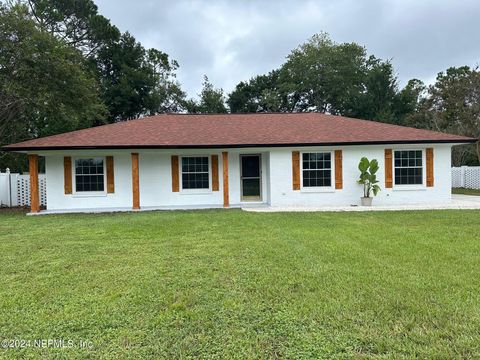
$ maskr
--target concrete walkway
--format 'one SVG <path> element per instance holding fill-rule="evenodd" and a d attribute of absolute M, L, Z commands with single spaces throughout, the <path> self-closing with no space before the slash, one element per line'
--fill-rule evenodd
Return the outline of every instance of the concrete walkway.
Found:
<path fill-rule="evenodd" d="M 460 195 L 452 195 L 452 201 L 449 203 L 436 204 L 402 205 L 390 205 L 365 207 L 359 206 L 322 207 L 292 206 L 267 206 L 245 207 L 241 208 L 245 211 L 256 212 L 314 212 L 318 211 L 325 212 L 363 211 L 394 211 L 417 210 L 429 210 L 452 209 L 480 209 L 480 196 Z"/>

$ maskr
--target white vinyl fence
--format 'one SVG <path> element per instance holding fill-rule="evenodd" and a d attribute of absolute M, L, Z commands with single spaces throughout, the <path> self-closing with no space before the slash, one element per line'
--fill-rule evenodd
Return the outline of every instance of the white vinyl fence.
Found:
<path fill-rule="evenodd" d="M 460 167 L 452 167 L 452 187 L 457 188 L 457 187 L 473 189 L 480 189 L 480 166 L 473 167 L 464 166 Z"/>
<path fill-rule="evenodd" d="M 30 206 L 30 181 L 28 173 L 23 175 L 9 172 L 8 168 L 5 173 L 0 172 L 0 206 L 14 207 L 15 206 Z M 39 174 L 39 188 L 40 204 L 46 207 L 46 179 L 45 174 Z"/>

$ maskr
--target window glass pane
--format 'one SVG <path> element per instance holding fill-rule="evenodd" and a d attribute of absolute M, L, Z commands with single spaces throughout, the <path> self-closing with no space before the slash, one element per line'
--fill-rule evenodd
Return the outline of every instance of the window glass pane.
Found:
<path fill-rule="evenodd" d="M 303 187 L 327 187 L 331 186 L 331 153 L 303 153 L 302 159 L 303 175 Z"/>
<path fill-rule="evenodd" d="M 242 161 L 241 160 L 242 170 L 242 177 L 259 177 L 260 175 L 260 160 L 259 156 L 255 155 L 256 156 L 243 156 L 241 157 Z"/>
<path fill-rule="evenodd" d="M 403 150 L 401 151 L 395 151 L 394 155 L 395 177 L 395 185 L 419 185 L 423 184 L 423 177 L 422 150 L 409 150 L 405 151 Z"/>
<path fill-rule="evenodd" d="M 208 163 L 209 159 L 207 155 L 206 157 L 182 157 L 182 189 L 209 189 L 209 172 Z"/>
<path fill-rule="evenodd" d="M 189 158 L 182 158 L 182 172 L 184 172 L 188 171 L 188 168 Z"/>
<path fill-rule="evenodd" d="M 186 173 L 182 174 L 182 188 L 187 189 L 207 189 L 209 188 L 209 184 L 208 173 Z"/>
<path fill-rule="evenodd" d="M 242 179 L 242 195 L 245 196 L 260 196 L 260 180 L 259 178 L 257 179 Z"/>
<path fill-rule="evenodd" d="M 320 187 L 331 186 L 331 170 L 309 170 L 308 171 L 304 171 L 303 176 L 303 187 Z"/>
<path fill-rule="evenodd" d="M 104 191 L 104 169 L 103 158 L 87 158 L 83 159 L 75 159 L 75 183 L 77 192 L 100 191 Z"/>

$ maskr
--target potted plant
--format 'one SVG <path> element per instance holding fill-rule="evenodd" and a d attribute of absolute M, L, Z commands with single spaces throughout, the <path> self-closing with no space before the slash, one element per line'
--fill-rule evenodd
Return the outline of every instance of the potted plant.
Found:
<path fill-rule="evenodd" d="M 378 182 L 379 182 L 376 177 L 376 173 L 379 169 L 378 162 L 375 158 L 370 161 L 364 156 L 360 161 L 358 167 L 360 171 L 360 177 L 358 183 L 363 185 L 364 191 L 364 196 L 360 198 L 362 206 L 371 206 L 373 197 L 372 199 L 371 194 L 375 197 L 380 189 Z"/>

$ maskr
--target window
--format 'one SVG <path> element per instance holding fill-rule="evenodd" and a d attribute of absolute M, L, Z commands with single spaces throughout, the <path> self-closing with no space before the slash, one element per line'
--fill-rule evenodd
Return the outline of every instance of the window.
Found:
<path fill-rule="evenodd" d="M 402 150 L 400 151 L 395 151 L 394 154 L 395 181 L 395 185 L 423 185 L 423 150 Z"/>
<path fill-rule="evenodd" d="M 303 183 L 303 187 L 329 187 L 332 185 L 331 174 L 332 167 L 331 162 L 331 152 L 326 152 L 324 153 L 302 153 L 302 167 Z"/>
<path fill-rule="evenodd" d="M 181 169 L 182 173 L 182 189 L 209 189 L 209 159 L 208 155 L 203 157 L 182 157 L 182 165 Z"/>
<path fill-rule="evenodd" d="M 85 158 L 81 159 L 75 159 L 75 188 L 76 192 L 104 192 L 104 173 L 105 175 L 104 166 L 104 158 Z"/>

